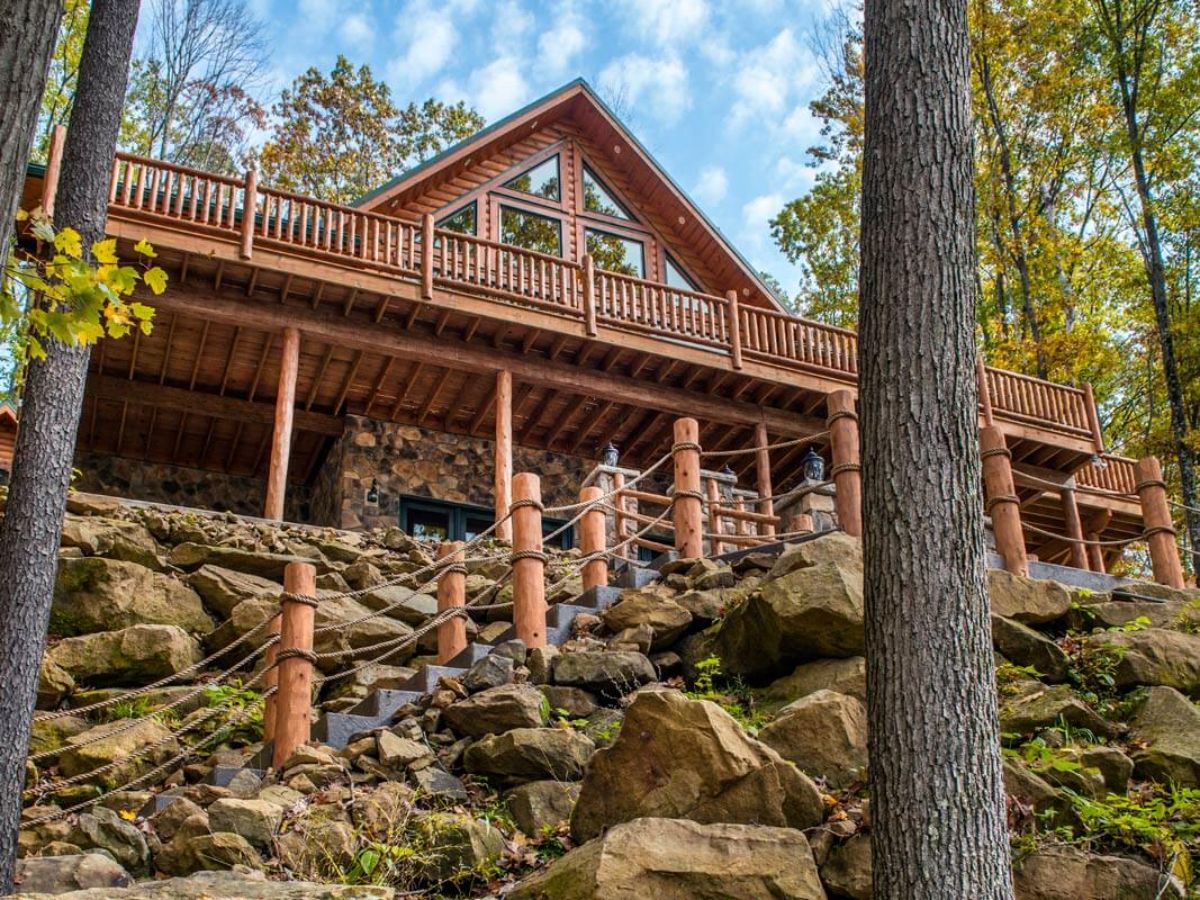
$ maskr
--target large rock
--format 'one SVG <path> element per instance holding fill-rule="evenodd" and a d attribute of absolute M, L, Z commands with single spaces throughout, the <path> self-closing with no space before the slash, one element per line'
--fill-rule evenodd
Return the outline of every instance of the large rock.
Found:
<path fill-rule="evenodd" d="M 768 746 L 749 737 L 731 717 L 712 702 L 690 700 L 676 691 L 649 690 L 639 693 L 627 711 L 619 736 L 609 748 L 596 752 L 588 769 L 571 822 L 572 834 L 579 840 L 588 840 L 612 825 L 647 816 L 692 819 L 699 822 L 751 823 L 807 828 L 822 822 L 823 809 L 819 792 L 810 780 Z"/>
<path fill-rule="evenodd" d="M 80 814 L 71 832 L 70 842 L 82 848 L 94 848 L 106 852 L 127 869 L 136 872 L 144 870 L 149 859 L 149 848 L 144 836 L 137 827 L 124 820 L 113 811 L 100 805 Z"/>
<path fill-rule="evenodd" d="M 212 803 L 207 809 L 211 829 L 215 832 L 231 832 L 239 835 L 258 848 L 269 848 L 281 823 L 283 811 L 282 807 L 262 799 L 221 798 Z"/>
<path fill-rule="evenodd" d="M 1070 847 L 1050 847 L 1033 853 L 1014 865 L 1013 887 L 1017 900 L 1142 900 L 1181 900 L 1185 894 L 1174 878 L 1160 873 L 1157 867 L 1128 857 L 1095 855 Z"/>
<path fill-rule="evenodd" d="M 287 565 L 294 562 L 306 562 L 316 564 L 319 574 L 328 570 L 328 564 L 321 558 L 277 553 L 224 546 L 210 546 L 192 542 L 183 542 L 173 548 L 168 559 L 171 564 L 185 570 L 192 570 L 209 564 L 282 582 L 283 574 Z"/>
<path fill-rule="evenodd" d="M 1108 628 L 1123 626 L 1141 619 L 1147 620 L 1150 627 L 1163 628 L 1170 627 L 1189 612 L 1189 604 L 1183 601 L 1163 602 L 1151 600 L 1113 600 L 1109 594 L 1081 595 L 1077 593 L 1075 597 L 1077 603 L 1067 616 L 1067 624 L 1076 630 L 1088 632 L 1097 627 Z"/>
<path fill-rule="evenodd" d="M 360 596 L 359 602 L 371 609 L 377 611 L 386 609 L 389 616 L 410 625 L 420 625 L 430 616 L 437 612 L 437 604 L 436 597 L 423 593 L 417 593 L 410 588 L 399 585 L 388 585 L 376 588 Z"/>
<path fill-rule="evenodd" d="M 600 613 L 602 621 L 614 633 L 644 625 L 649 626 L 653 633 L 651 649 L 657 650 L 670 645 L 687 630 L 693 618 L 690 612 L 672 600 L 653 592 L 639 591 L 625 591 L 619 602 Z"/>
<path fill-rule="evenodd" d="M 474 738 L 479 738 L 489 734 L 501 733 L 515 728 L 536 728 L 546 724 L 549 711 L 549 703 L 540 691 L 528 684 L 513 684 L 500 686 L 482 691 L 445 709 L 443 715 L 445 722 L 458 733 Z"/>
<path fill-rule="evenodd" d="M 1003 570 L 989 569 L 987 574 L 992 613 L 1025 624 L 1044 624 L 1062 618 L 1071 607 L 1071 596 L 1067 589 L 1057 582 L 1021 577 Z"/>
<path fill-rule="evenodd" d="M 1088 647 L 1116 654 L 1119 658 L 1113 674 L 1117 687 L 1123 689 L 1138 685 L 1158 685 L 1171 687 L 1194 696 L 1200 693 L 1200 636 L 1163 629 L 1147 629 L 1139 631 L 1097 634 L 1088 638 Z"/>
<path fill-rule="evenodd" d="M 504 835 L 491 825 L 464 813 L 434 812 L 420 816 L 416 821 L 410 840 L 420 847 L 418 877 L 430 884 L 453 883 L 471 878 L 497 861 L 506 849 Z"/>
<path fill-rule="evenodd" d="M 103 852 L 26 858 L 18 861 L 15 881 L 19 891 L 23 894 L 31 893 L 62 894 L 76 890 L 122 888 L 133 884 L 134 880 L 120 864 Z"/>
<path fill-rule="evenodd" d="M 830 690 L 853 697 L 865 703 L 866 699 L 866 663 L 864 657 L 857 656 L 843 659 L 818 660 L 800 665 L 790 674 L 778 679 L 762 690 L 760 698 L 764 709 L 772 711 L 820 690 Z"/>
<path fill-rule="evenodd" d="M 1015 696 L 1003 699 L 1000 705 L 1001 733 L 1028 734 L 1047 727 L 1053 727 L 1061 722 L 1075 728 L 1087 729 L 1099 736 L 1109 735 L 1113 730 L 1112 726 L 1089 706 L 1077 697 L 1064 685 L 1045 685 L 1032 680 L 1023 684 L 1019 693 Z"/>
<path fill-rule="evenodd" d="M 76 680 L 96 685 L 138 685 L 176 673 L 199 661 L 203 657 L 199 644 L 180 627 L 172 625 L 136 625 L 119 631 L 103 632 L 64 639 L 47 650 L 48 657 Z"/>
<path fill-rule="evenodd" d="M 468 747 L 463 758 L 464 768 L 469 773 L 494 777 L 514 783 L 521 783 L 538 779 L 579 780 L 596 746 L 587 736 L 573 730 L 550 728 L 518 728 L 496 735 L 487 736 Z"/>
<path fill-rule="evenodd" d="M 624 696 L 641 686 L 657 680 L 653 665 L 645 655 L 632 651 L 581 651 L 558 654 L 551 663 L 552 679 L 555 684 L 582 688 L 611 698 Z"/>
<path fill-rule="evenodd" d="M 240 865 L 256 870 L 262 867 L 262 858 L 249 841 L 240 835 L 229 832 L 219 832 L 207 834 L 187 835 L 180 832 L 157 854 L 155 862 L 159 870 L 169 875 L 186 875 L 201 871 L 229 869 Z"/>
<path fill-rule="evenodd" d="M 59 757 L 59 768 L 64 776 L 75 777 L 113 763 L 118 765 L 89 779 L 108 791 L 149 772 L 173 757 L 180 751 L 177 741 L 170 737 L 171 732 L 157 720 L 147 719 L 131 727 L 128 720 L 118 720 L 98 726 L 67 738 L 66 744 Z"/>
<path fill-rule="evenodd" d="M 768 573 L 767 579 L 780 578 L 799 569 L 827 563 L 836 563 L 847 569 L 862 574 L 862 552 L 860 540 L 840 531 L 828 534 L 816 539 L 788 545 L 779 556 Z"/>
<path fill-rule="evenodd" d="M 994 648 L 1007 659 L 1019 666 L 1031 666 L 1047 681 L 1060 683 L 1066 680 L 1069 663 L 1066 653 L 1054 642 L 1037 631 L 1014 620 L 992 614 L 991 627 Z"/>
<path fill-rule="evenodd" d="M 156 570 L 163 568 L 158 546 L 149 531 L 141 524 L 121 520 L 96 517 L 77 517 L 69 514 L 64 521 L 61 546 L 79 548 L 85 556 L 103 557 L 130 562 Z"/>
<path fill-rule="evenodd" d="M 865 780 L 867 761 L 867 718 L 865 706 L 856 698 L 826 690 L 820 690 L 795 701 L 782 709 L 774 720 L 759 732 L 758 739 L 812 776 L 823 776 L 832 786 L 844 786 L 856 780 Z"/>
<path fill-rule="evenodd" d="M 228 618 L 238 604 L 245 600 L 266 595 L 277 599 L 282 591 L 282 586 L 268 579 L 206 563 L 188 577 L 188 583 L 202 598 L 207 606 L 224 618 Z"/>
<path fill-rule="evenodd" d="M 518 828 L 527 835 L 536 837 L 548 829 L 552 830 L 569 819 L 580 789 L 578 784 L 558 781 L 535 781 L 516 787 L 505 795 L 506 804 Z"/>
<path fill-rule="evenodd" d="M 724 621 L 714 645 L 726 672 L 756 678 L 777 677 L 793 669 L 798 663 L 822 657 L 841 658 L 862 655 L 864 647 L 862 577 L 860 572 L 833 562 L 822 562 L 764 582 L 757 594 L 731 612 Z"/>
<path fill-rule="evenodd" d="M 1136 776 L 1165 783 L 1172 782 L 1184 787 L 1200 787 L 1200 709 L 1178 691 L 1168 687 L 1153 687 L 1131 724 L 1131 737 L 1141 746 L 1133 755 Z"/>
<path fill-rule="evenodd" d="M 870 837 L 860 832 L 845 842 L 831 849 L 820 869 L 822 881 L 832 896 L 852 900 L 872 900 L 872 871 Z"/>
<path fill-rule="evenodd" d="M 74 680 L 69 673 L 56 663 L 49 655 L 43 657 L 40 666 L 37 693 L 37 709 L 50 710 L 57 708 L 63 699 L 74 687 Z"/>
<path fill-rule="evenodd" d="M 509 900 L 706 900 L 756 900 L 769 897 L 778 900 L 826 900 L 805 834 L 795 829 L 737 824 L 701 824 L 693 821 L 658 818 L 641 818 L 613 827 L 601 837 L 569 852 L 547 869 L 526 879 L 508 896 Z"/>
<path fill-rule="evenodd" d="M 391 887 L 347 886 L 306 882 L 284 882 L 268 881 L 262 873 L 216 871 L 198 873 L 190 877 L 144 882 L 128 888 L 97 888 L 60 894 L 41 893 L 21 895 L 23 900 L 139 900 L 393 900 L 395 892 Z"/>
<path fill-rule="evenodd" d="M 93 557 L 60 560 L 51 615 L 51 633 L 66 636 L 120 629 L 143 624 L 176 625 L 189 632 L 204 633 L 214 626 L 205 610 L 199 596 L 186 585 L 172 577 L 152 571 L 136 563 Z"/>

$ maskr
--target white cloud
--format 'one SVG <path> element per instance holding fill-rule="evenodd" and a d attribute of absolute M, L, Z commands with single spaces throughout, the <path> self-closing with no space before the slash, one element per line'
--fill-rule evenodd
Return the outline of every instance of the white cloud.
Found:
<path fill-rule="evenodd" d="M 511 56 L 502 56 L 485 66 L 474 70 L 468 77 L 465 87 L 452 80 L 444 81 L 435 92 L 437 96 L 448 101 L 463 99 L 489 121 L 508 115 L 524 105 L 531 97 L 531 88 L 522 74 L 520 60 Z"/>
<path fill-rule="evenodd" d="M 538 42 L 537 64 L 540 72 L 551 78 L 558 78 L 568 73 L 574 63 L 575 58 L 580 54 L 587 44 L 587 24 L 571 14 L 560 17 L 555 26 L 540 35 Z"/>
<path fill-rule="evenodd" d="M 723 168 L 719 166 L 709 166 L 701 171 L 699 179 L 691 192 L 692 196 L 702 203 L 712 206 L 718 204 L 725 196 L 728 190 L 728 178 Z"/>
<path fill-rule="evenodd" d="M 649 38 L 661 46 L 670 46 L 689 41 L 701 34 L 709 18 L 709 10 L 706 0 L 619 0 L 627 30 L 637 35 Z"/>
<path fill-rule="evenodd" d="M 339 38 L 343 43 L 355 45 L 359 49 L 369 48 L 373 42 L 375 31 L 374 26 L 361 14 L 356 13 L 349 16 L 345 19 L 339 29 Z"/>
<path fill-rule="evenodd" d="M 673 124 L 692 104 L 686 66 L 674 55 L 656 58 L 634 53 L 615 60 L 605 67 L 600 76 L 601 89 L 607 95 L 620 98 L 637 112 L 649 113 L 665 124 Z"/>
<path fill-rule="evenodd" d="M 743 226 L 746 231 L 752 233 L 760 231 L 764 233 L 769 229 L 769 220 L 777 214 L 787 201 L 785 197 L 779 193 L 774 192 L 758 196 L 747 202 L 742 208 Z"/>
<path fill-rule="evenodd" d="M 434 6 L 429 0 L 409 0 L 395 18 L 393 34 L 400 52 L 388 62 L 386 70 L 389 79 L 405 86 L 411 86 L 439 73 L 450 59 L 459 43 L 459 34 L 449 5 Z"/>
<path fill-rule="evenodd" d="M 524 8 L 518 0 L 507 0 L 509 1 L 495 4 L 492 32 L 492 42 L 502 51 L 513 52 L 523 44 L 536 23 L 534 15 Z"/>

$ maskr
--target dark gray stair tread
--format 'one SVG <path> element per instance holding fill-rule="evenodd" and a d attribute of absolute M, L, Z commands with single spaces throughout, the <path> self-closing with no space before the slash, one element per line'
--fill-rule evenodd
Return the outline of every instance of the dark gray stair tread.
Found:
<path fill-rule="evenodd" d="M 312 739 L 339 749 L 346 746 L 355 735 L 391 725 L 391 716 L 367 716 L 344 713 L 325 713 L 312 727 Z"/>
<path fill-rule="evenodd" d="M 242 766 L 236 766 L 218 765 L 213 768 L 205 779 L 205 783 L 220 787 L 227 787 L 238 774 L 248 769 L 260 779 L 263 774 L 263 770 L 252 765 Z"/>
<path fill-rule="evenodd" d="M 658 571 L 644 566 L 630 566 L 623 571 L 618 578 L 618 585 L 623 588 L 640 588 L 657 581 L 660 576 Z"/>
<path fill-rule="evenodd" d="M 657 573 L 666 565 L 671 562 L 677 561 L 680 557 L 678 552 L 674 550 L 668 550 L 656 556 L 647 564 L 647 568 Z"/>
<path fill-rule="evenodd" d="M 427 694 L 436 688 L 438 680 L 443 677 L 457 677 L 466 672 L 466 668 L 454 666 L 425 665 L 402 686 L 403 690 L 415 691 Z"/>
<path fill-rule="evenodd" d="M 408 703 L 417 701 L 423 696 L 422 692 L 398 689 L 376 689 L 356 705 L 346 710 L 348 714 L 374 717 L 391 715 L 398 709 Z"/>
<path fill-rule="evenodd" d="M 589 608 L 566 603 L 559 603 L 549 608 L 547 615 L 547 626 L 570 626 L 578 614 L 592 614 L 593 610 Z"/>
<path fill-rule="evenodd" d="M 603 610 L 614 604 L 621 597 L 622 588 L 611 586 L 602 586 L 596 588 L 592 588 L 572 600 L 572 605 L 584 607 L 591 611 Z"/>
<path fill-rule="evenodd" d="M 472 642 L 461 652 L 446 663 L 450 666 L 468 668 L 487 656 L 494 650 L 494 645 L 477 642 Z"/>

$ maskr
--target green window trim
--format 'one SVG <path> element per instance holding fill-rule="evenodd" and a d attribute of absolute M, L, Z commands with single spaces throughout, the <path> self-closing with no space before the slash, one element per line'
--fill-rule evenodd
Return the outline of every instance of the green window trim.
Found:
<path fill-rule="evenodd" d="M 470 540 L 494 523 L 494 511 L 486 507 L 411 495 L 402 495 L 399 499 L 399 526 L 407 534 L 417 540 L 434 542 Z M 561 549 L 571 549 L 574 545 L 574 529 L 568 529 L 556 538 L 552 545 Z M 543 533 L 548 534 L 565 524 L 565 520 L 543 518 Z"/>

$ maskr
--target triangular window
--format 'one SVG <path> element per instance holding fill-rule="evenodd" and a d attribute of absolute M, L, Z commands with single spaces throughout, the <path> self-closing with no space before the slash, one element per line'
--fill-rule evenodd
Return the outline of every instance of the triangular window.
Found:
<path fill-rule="evenodd" d="M 464 234 L 477 235 L 477 204 L 473 202 L 439 220 L 436 224 L 439 228 Z"/>
<path fill-rule="evenodd" d="M 553 200 L 561 200 L 561 183 L 559 167 L 559 156 L 555 155 L 503 184 L 505 188 Z"/>
<path fill-rule="evenodd" d="M 670 255 L 665 254 L 665 282 L 668 286 L 683 290 L 700 291 L 699 286 L 683 270 Z"/>
<path fill-rule="evenodd" d="M 626 220 L 635 220 L 633 216 L 626 207 L 616 200 L 612 194 L 595 175 L 590 168 L 584 165 L 583 169 L 584 207 L 586 211 L 610 216 Z"/>

